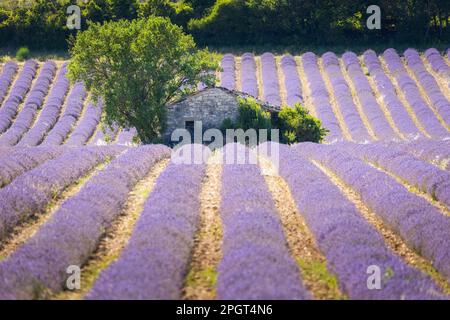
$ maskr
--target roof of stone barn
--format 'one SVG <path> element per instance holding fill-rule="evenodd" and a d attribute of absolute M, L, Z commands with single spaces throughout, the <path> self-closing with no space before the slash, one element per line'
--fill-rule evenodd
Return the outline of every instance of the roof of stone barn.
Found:
<path fill-rule="evenodd" d="M 267 102 L 262 101 L 255 97 L 244 92 L 239 91 L 235 90 L 231 90 L 227 88 L 218 86 L 214 86 L 216 87 L 206 87 L 191 94 L 187 95 L 176 101 L 167 106 L 169 108 L 174 105 L 179 103 L 189 98 L 195 97 L 197 95 L 204 92 L 205 91 L 217 89 L 221 90 L 229 94 L 242 98 L 252 98 L 256 100 L 258 104 L 260 104 L 263 109 L 270 112 L 279 112 L 281 111 L 281 107 L 268 104 Z"/>

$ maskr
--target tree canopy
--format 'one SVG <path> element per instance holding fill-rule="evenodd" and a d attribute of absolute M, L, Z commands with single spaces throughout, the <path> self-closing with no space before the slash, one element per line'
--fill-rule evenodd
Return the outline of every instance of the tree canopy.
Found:
<path fill-rule="evenodd" d="M 82 29 L 88 28 L 88 21 L 99 22 L 124 19 L 130 20 L 153 15 L 168 17 L 174 23 L 182 27 L 185 32 L 192 34 L 198 45 L 236 46 L 259 45 L 303 46 L 308 45 L 385 45 L 424 45 L 430 43 L 447 45 L 450 39 L 450 0 L 409 1 L 399 0 L 358 1 L 352 0 L 301 0 L 116 0 L 0 0 L 0 46 L 28 46 L 32 49 L 43 49 L 65 48 L 67 44 L 67 39 L 76 34 L 78 30 L 68 30 L 65 22 L 67 18 L 66 7 L 76 3 L 80 6 L 82 18 Z M 365 26 L 369 15 L 366 11 L 369 5 L 378 5 L 381 10 L 381 30 L 370 30 Z"/>
<path fill-rule="evenodd" d="M 72 58 L 69 67 L 69 78 L 73 81 L 82 80 L 95 98 L 100 98 L 104 100 L 106 115 L 104 121 L 109 125 L 116 123 L 126 128 L 135 127 L 142 143 L 149 143 L 158 141 L 165 127 L 166 113 L 165 105 L 195 90 L 199 82 L 209 85 L 215 84 L 215 72 L 218 68 L 218 57 L 206 49 L 198 50 L 192 36 L 184 34 L 182 27 L 172 24 L 168 18 L 152 16 L 131 21 L 125 20 L 103 23 L 92 23 L 87 30 L 79 33 L 71 51 Z"/>

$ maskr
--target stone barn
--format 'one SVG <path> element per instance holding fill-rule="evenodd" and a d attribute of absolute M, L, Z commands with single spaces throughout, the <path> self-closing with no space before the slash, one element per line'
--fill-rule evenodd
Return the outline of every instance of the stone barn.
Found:
<path fill-rule="evenodd" d="M 167 127 L 163 137 L 164 143 L 171 144 L 171 134 L 176 129 L 186 129 L 193 133 L 194 121 L 201 121 L 203 131 L 211 128 L 215 128 L 219 129 L 226 118 L 229 118 L 234 121 L 238 115 L 238 97 L 246 98 L 250 96 L 242 92 L 230 90 L 222 87 L 208 87 L 183 98 L 175 103 L 167 106 Z M 268 104 L 258 100 L 264 110 L 269 111 L 272 115 L 276 115 L 280 111 L 280 107 L 268 105 Z"/>

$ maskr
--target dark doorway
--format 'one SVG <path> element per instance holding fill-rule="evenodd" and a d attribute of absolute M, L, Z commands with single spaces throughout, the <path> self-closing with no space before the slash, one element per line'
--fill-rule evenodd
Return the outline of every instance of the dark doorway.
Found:
<path fill-rule="evenodd" d="M 193 141 L 194 137 L 194 121 L 188 120 L 190 121 L 185 121 L 185 129 L 190 133 L 191 137 L 191 142 Z"/>

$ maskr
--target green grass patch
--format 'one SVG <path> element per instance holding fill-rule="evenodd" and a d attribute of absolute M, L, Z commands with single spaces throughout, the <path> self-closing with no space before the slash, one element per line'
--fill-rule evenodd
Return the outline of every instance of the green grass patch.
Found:
<path fill-rule="evenodd" d="M 216 270 L 215 269 L 211 267 L 207 267 L 207 268 L 197 271 L 191 270 L 188 274 L 186 278 L 186 285 L 189 286 L 195 286 L 200 282 L 204 282 L 208 284 L 208 286 L 215 288 L 217 281 L 218 274 Z"/>
<path fill-rule="evenodd" d="M 297 262 L 301 270 L 302 276 L 312 282 L 318 282 L 323 285 L 326 289 L 327 293 L 327 297 L 338 300 L 347 300 L 348 298 L 344 295 L 340 293 L 338 281 L 335 275 L 332 275 L 328 270 L 325 262 L 317 261 L 306 259 L 298 258 Z"/>

